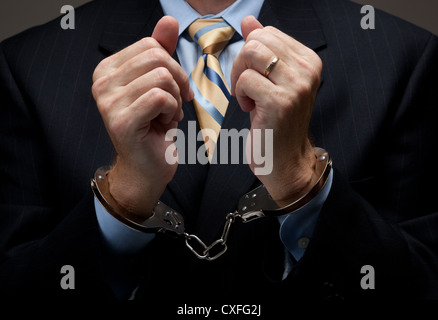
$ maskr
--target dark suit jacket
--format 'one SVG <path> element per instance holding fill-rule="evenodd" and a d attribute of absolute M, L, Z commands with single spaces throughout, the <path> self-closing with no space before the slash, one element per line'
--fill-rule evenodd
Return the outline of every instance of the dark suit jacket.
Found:
<path fill-rule="evenodd" d="M 324 63 L 322 84 L 315 104 L 310 129 L 313 143 L 328 150 L 334 162 L 334 179 L 332 189 L 319 217 L 313 237 L 305 254 L 285 281 L 280 281 L 284 261 L 283 247 L 278 237 L 277 219 L 263 219 L 248 224 L 236 223 L 231 232 L 228 252 L 215 262 L 198 261 L 179 240 L 160 234 L 141 256 L 126 260 L 126 266 L 142 276 L 137 298 L 165 297 L 182 304 L 202 300 L 208 303 L 222 303 L 221 297 L 239 296 L 236 303 L 267 303 L 281 299 L 308 298 L 321 299 L 371 297 L 438 297 L 438 238 L 437 163 L 438 111 L 437 105 L 438 43 L 436 36 L 382 12 L 376 12 L 376 30 L 362 30 L 360 24 L 361 17 L 359 5 L 341 0 L 266 0 L 260 15 L 262 24 L 277 27 L 316 51 Z M 94 211 L 93 196 L 89 181 L 98 167 L 112 163 L 114 151 L 91 94 L 93 70 L 102 59 L 150 34 L 163 13 L 158 0 L 96 0 L 76 10 L 76 30 L 62 30 L 58 20 L 25 32 L 3 42 L 0 47 L 1 110 L 0 129 L 0 293 L 7 296 L 24 295 L 32 297 L 114 297 L 105 280 L 105 252 Z M 259 183 L 246 164 L 236 165 L 180 165 L 174 178 L 163 195 L 162 200 L 185 216 L 188 230 L 197 234 L 208 243 L 217 238 L 224 224 L 224 216 L 235 209 L 239 198 Z M 250 125 L 248 114 L 243 113 L 233 97 L 222 127 L 242 129 Z M 75 269 L 75 290 L 63 290 L 60 286 L 62 265 L 72 265 Z M 375 268 L 375 290 L 363 290 L 360 284 L 364 264 Z M 185 118 L 180 124 L 181 130 L 187 130 L 187 121 L 196 119 L 192 104 L 184 103 Z"/>

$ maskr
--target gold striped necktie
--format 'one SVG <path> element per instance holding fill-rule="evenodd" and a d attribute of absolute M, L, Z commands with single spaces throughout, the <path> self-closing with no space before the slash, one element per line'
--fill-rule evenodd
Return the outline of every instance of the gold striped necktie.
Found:
<path fill-rule="evenodd" d="M 193 40 L 200 46 L 202 53 L 195 67 L 190 76 L 190 84 L 195 94 L 193 101 L 200 127 L 203 130 L 205 143 L 209 160 L 211 162 L 217 140 L 230 98 L 230 89 L 221 69 L 218 58 L 223 49 L 225 48 L 235 31 L 227 22 L 222 19 L 198 19 L 188 27 L 188 31 Z M 214 134 L 205 134 L 206 129 L 213 130 Z M 210 138 L 215 141 L 209 141 Z"/>

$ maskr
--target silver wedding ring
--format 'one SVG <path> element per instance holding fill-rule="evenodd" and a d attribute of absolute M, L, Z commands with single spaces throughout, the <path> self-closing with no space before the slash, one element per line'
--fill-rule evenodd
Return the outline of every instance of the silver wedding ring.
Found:
<path fill-rule="evenodd" d="M 276 56 L 270 63 L 265 70 L 264 75 L 266 77 L 268 77 L 279 60 L 278 56 L 277 58 Z"/>

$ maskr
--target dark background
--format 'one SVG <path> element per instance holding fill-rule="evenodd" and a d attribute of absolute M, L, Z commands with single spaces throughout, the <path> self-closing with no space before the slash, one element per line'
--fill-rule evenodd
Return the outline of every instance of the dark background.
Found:
<path fill-rule="evenodd" d="M 30 27 L 44 23 L 60 15 L 60 10 L 63 5 L 71 5 L 76 7 L 91 0 L 65 0 L 61 1 L 57 0 L 0 0 L 0 41 Z M 432 0 L 356 0 L 354 1 L 363 4 L 368 4 L 393 14 L 424 28 L 438 35 L 438 0 Z"/>

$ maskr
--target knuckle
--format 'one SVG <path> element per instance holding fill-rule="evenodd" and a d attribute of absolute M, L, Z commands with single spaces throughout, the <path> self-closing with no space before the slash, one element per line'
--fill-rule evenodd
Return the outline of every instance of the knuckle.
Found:
<path fill-rule="evenodd" d="M 161 106 L 165 105 L 169 103 L 168 94 L 167 96 L 166 92 L 159 88 L 152 88 L 149 92 L 151 104 L 155 106 Z"/>
<path fill-rule="evenodd" d="M 156 82 L 163 84 L 163 83 L 165 84 L 169 83 L 173 81 L 173 77 L 169 70 L 166 68 L 162 67 L 158 67 L 157 69 L 156 67 L 154 74 Z"/>
<path fill-rule="evenodd" d="M 277 33 L 278 31 L 279 30 L 272 26 L 267 26 L 263 28 L 263 30 L 269 33 Z"/>
<path fill-rule="evenodd" d="M 313 79 L 319 86 L 319 82 L 321 81 L 321 76 L 323 68 L 323 64 L 321 59 L 318 59 L 318 61 L 313 73 Z"/>
<path fill-rule="evenodd" d="M 245 50 L 242 50 L 244 59 L 249 63 L 251 62 L 253 57 L 260 53 L 261 48 L 263 45 L 260 41 L 256 40 L 249 40 L 245 45 Z"/>
<path fill-rule="evenodd" d="M 308 59 L 304 58 L 299 60 L 299 65 L 303 68 L 304 74 L 305 75 L 306 75 L 309 80 L 311 84 L 315 84 L 315 85 L 319 84 L 322 70 L 322 63 L 321 59 L 317 56 L 317 59 Z"/>
<path fill-rule="evenodd" d="M 168 53 L 163 50 L 164 49 L 154 47 L 148 50 L 148 58 L 150 62 L 157 66 L 164 65 L 169 57 Z"/>
<path fill-rule="evenodd" d="M 97 104 L 100 114 L 101 112 L 102 117 L 105 117 L 110 114 L 110 112 L 113 108 L 113 101 L 109 99 L 101 99 Z"/>
<path fill-rule="evenodd" d="M 251 72 L 247 69 L 241 73 L 237 81 L 236 85 L 237 89 L 238 87 L 239 89 L 242 84 L 249 83 L 251 80 Z"/>
<path fill-rule="evenodd" d="M 121 106 L 124 95 L 119 92 L 111 95 L 107 97 L 102 98 L 97 104 L 99 110 L 103 117 L 113 113 L 113 110 L 117 109 L 120 105 Z"/>
<path fill-rule="evenodd" d="M 319 86 L 321 80 L 322 64 L 321 66 L 317 65 L 318 66 L 313 66 L 313 67 L 309 69 L 309 74 L 310 84 L 312 84 L 316 86 Z"/>
<path fill-rule="evenodd" d="M 101 88 L 99 84 L 95 81 L 92 86 L 91 89 L 92 94 L 95 100 L 97 100 L 99 96 L 102 89 Z"/>
<path fill-rule="evenodd" d="M 252 39 L 247 42 L 245 47 L 248 52 L 249 53 L 253 53 L 257 52 L 260 47 L 263 44 L 260 41 Z"/>
<path fill-rule="evenodd" d="M 103 76 L 96 80 L 94 82 L 92 86 L 92 93 L 95 99 L 97 100 L 106 90 L 107 85 L 108 81 L 108 77 L 107 76 Z"/>
<path fill-rule="evenodd" d="M 158 47 L 159 45 L 157 41 L 154 38 L 150 37 L 146 37 L 141 39 L 138 41 L 139 46 L 145 50 L 147 50 L 151 48 Z"/>
<path fill-rule="evenodd" d="M 311 82 L 313 85 L 319 87 L 321 80 L 321 72 L 313 71 L 315 72 L 311 72 L 310 76 Z"/>
<path fill-rule="evenodd" d="M 322 70 L 323 63 L 321 59 L 317 53 L 309 48 L 308 47 L 308 52 L 307 59 L 309 66 L 317 72 L 320 73 Z"/>
<path fill-rule="evenodd" d="M 101 71 L 100 72 L 100 68 L 99 66 L 101 65 L 98 65 L 95 69 L 93 73 L 92 78 L 93 82 L 97 81 L 100 77 Z"/>
<path fill-rule="evenodd" d="M 111 56 L 106 57 L 100 61 L 96 68 L 97 69 L 104 69 L 109 66 L 112 62 L 113 58 L 113 55 L 109 55 Z"/>
<path fill-rule="evenodd" d="M 145 61 L 137 56 L 133 58 L 132 58 L 125 62 L 125 64 L 123 67 L 124 70 L 133 70 L 142 69 L 143 65 L 144 65 Z"/>
<path fill-rule="evenodd" d="M 188 74 L 185 72 L 181 72 L 181 78 L 183 85 L 184 85 L 188 88 L 190 86 L 190 82 Z"/>
<path fill-rule="evenodd" d="M 258 38 L 262 36 L 265 31 L 264 29 L 257 28 L 250 32 L 247 38 L 247 40 L 253 40 Z"/>
<path fill-rule="evenodd" d="M 309 50 L 312 52 L 309 55 L 309 62 L 313 69 L 315 69 L 315 71 L 320 72 L 322 69 L 323 64 L 321 59 L 313 50 Z"/>
<path fill-rule="evenodd" d="M 250 69 L 246 69 L 246 70 L 242 72 L 237 80 L 236 85 L 236 92 L 237 96 L 246 96 L 246 90 L 249 88 L 253 88 L 253 90 L 258 91 L 262 91 L 263 89 L 264 84 L 262 81 L 258 81 L 256 76 L 255 75 L 256 71 Z"/>
<path fill-rule="evenodd" d="M 315 68 L 316 70 L 319 74 L 322 70 L 323 68 L 323 62 L 321 58 L 315 53 L 314 55 L 315 59 L 314 58 Z"/>
<path fill-rule="evenodd" d="M 105 69 L 108 64 L 108 62 L 106 62 L 108 58 L 106 58 L 99 63 L 94 70 L 92 77 L 93 81 L 95 81 L 99 79 L 103 73 Z"/>
<path fill-rule="evenodd" d="M 303 96 L 307 96 L 311 94 L 313 89 L 312 83 L 309 81 L 301 80 L 296 83 L 296 89 L 297 95 L 303 97 Z"/>

